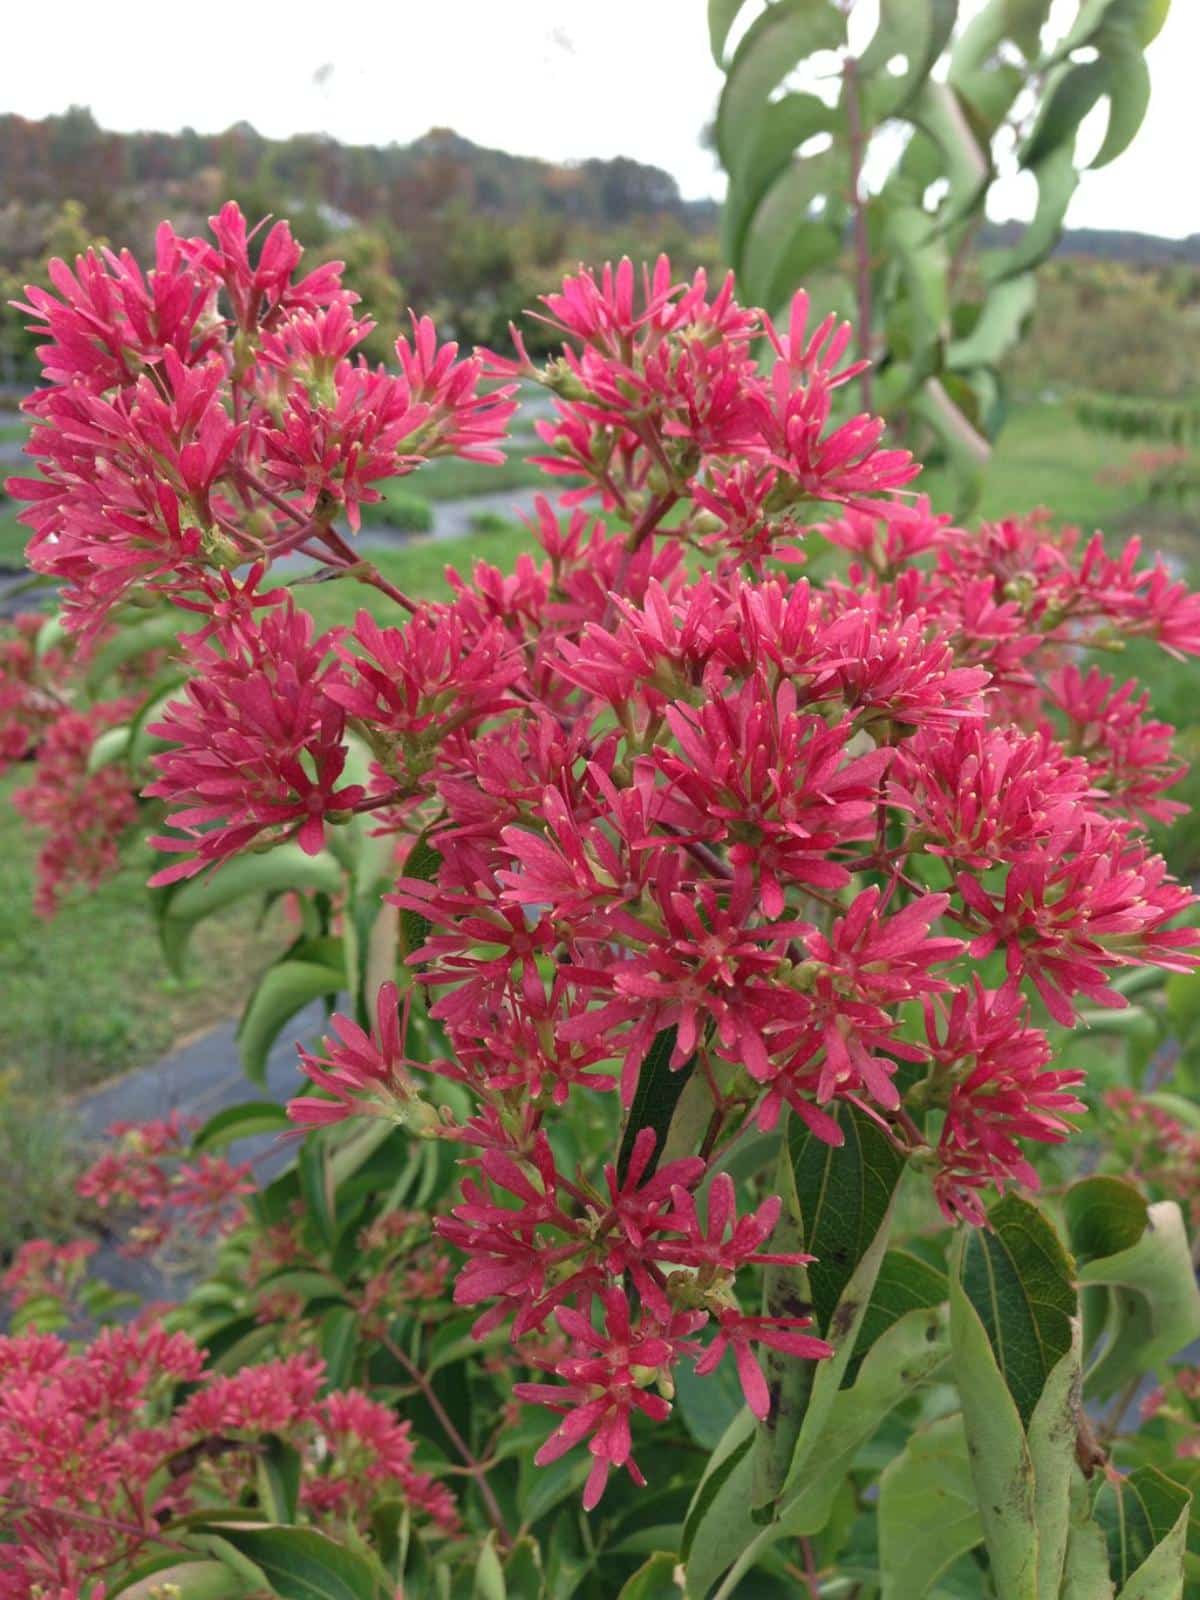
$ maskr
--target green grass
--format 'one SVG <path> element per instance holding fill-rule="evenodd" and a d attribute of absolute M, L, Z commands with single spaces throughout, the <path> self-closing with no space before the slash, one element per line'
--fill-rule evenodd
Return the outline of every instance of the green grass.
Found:
<path fill-rule="evenodd" d="M 414 490 L 432 500 L 456 499 L 513 489 L 535 486 L 545 481 L 542 470 L 529 465 L 522 455 L 514 455 L 499 466 L 482 464 L 450 458 L 435 459 L 422 466 L 407 480 Z"/>
<path fill-rule="evenodd" d="M 17 522 L 15 514 L 4 501 L 0 501 L 0 567 L 19 570 L 24 564 L 24 550 L 29 538 L 29 530 Z"/>
<path fill-rule="evenodd" d="M 256 976 L 279 948 L 285 930 L 275 914 L 263 929 L 256 929 L 250 909 L 241 908 L 198 927 L 187 978 L 179 982 L 167 972 L 148 913 L 144 883 L 152 870 L 149 850 L 140 842 L 129 853 L 122 871 L 93 891 L 72 896 L 53 921 L 40 920 L 31 913 L 36 842 L 12 809 L 11 793 L 27 779 L 27 770 L 18 769 L 0 782 L 0 947 L 4 952 L 3 1002 L 0 1006 L 0 1073 L 13 1070 L 26 1088 L 54 1099 L 161 1056 L 174 1042 L 237 1012 Z"/>

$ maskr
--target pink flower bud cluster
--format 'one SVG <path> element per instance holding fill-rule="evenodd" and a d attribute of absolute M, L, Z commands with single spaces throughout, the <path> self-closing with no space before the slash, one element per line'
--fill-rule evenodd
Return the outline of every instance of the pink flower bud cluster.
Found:
<path fill-rule="evenodd" d="M 1192 900 L 1147 845 L 1142 818 L 1168 815 L 1179 768 L 1137 693 L 1078 667 L 1079 651 L 1131 634 L 1200 653 L 1200 602 L 1166 571 L 1033 517 L 961 530 L 905 489 L 919 469 L 847 405 L 849 331 L 794 300 L 786 328 L 668 265 L 578 273 L 543 303 L 564 352 L 544 369 L 490 355 L 462 362 L 419 322 L 395 378 L 354 365 L 351 302 L 329 271 L 295 282 L 296 250 L 276 228 L 252 266 L 241 221 L 227 209 L 214 223 L 218 248 L 163 236 L 154 274 L 111 255 L 56 274 L 59 297 L 30 296 L 47 334 L 47 387 L 31 401 L 41 478 L 23 481 L 35 565 L 58 578 L 84 634 L 145 586 L 206 617 L 186 649 L 191 682 L 154 725 L 168 742 L 151 793 L 166 805 L 171 879 L 290 837 L 312 853 L 352 814 L 370 811 L 408 854 L 391 894 L 405 938 L 405 983 L 381 985 L 370 1031 L 343 1017 L 303 1064 L 318 1091 L 296 1105 L 302 1124 L 371 1114 L 465 1147 L 461 1200 L 438 1226 L 458 1265 L 454 1300 L 480 1309 L 479 1333 L 504 1325 L 546 1381 L 519 1389 L 563 1416 L 540 1460 L 588 1440 L 590 1507 L 615 1466 L 635 1475 L 632 1428 L 668 1415 L 680 1360 L 706 1374 L 729 1352 L 756 1415 L 772 1404 L 753 1346 L 818 1358 L 828 1349 L 801 1318 L 747 1313 L 763 1264 L 802 1269 L 801 1252 L 769 1250 L 781 1200 L 737 1194 L 721 1162 L 745 1131 L 773 1132 L 785 1116 L 834 1146 L 851 1107 L 928 1168 L 945 1215 L 981 1222 L 986 1190 L 1036 1182 L 1025 1144 L 1066 1138 L 1080 1073 L 1053 1068 L 1047 1021 L 1072 1025 L 1078 1005 L 1122 1005 L 1111 979 L 1134 963 L 1187 969 L 1193 936 L 1173 924 Z M 371 501 L 376 481 L 442 449 L 490 460 L 502 431 L 514 377 L 542 383 L 556 398 L 539 461 L 566 492 L 537 506 L 531 553 L 508 576 L 481 562 L 442 602 L 419 606 L 360 564 L 333 519 Z M 317 636 L 290 592 L 263 586 L 270 559 L 294 548 L 374 582 L 398 604 L 397 617 Z M 641 1125 L 642 1089 L 688 1075 L 671 1131 Z M 437 1061 L 411 1060 L 405 1023 L 411 1005 L 424 1005 L 448 1047 Z M 837 558 L 837 574 L 818 584 L 780 571 L 815 549 Z M 569 1128 L 605 1129 L 607 1158 L 582 1156 Z M 436 1103 L 439 1077 L 471 1102 L 457 1117 Z"/>

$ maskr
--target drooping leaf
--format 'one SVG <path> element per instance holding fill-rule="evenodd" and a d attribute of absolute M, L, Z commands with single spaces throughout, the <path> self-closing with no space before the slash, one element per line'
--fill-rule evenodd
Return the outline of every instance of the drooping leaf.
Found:
<path fill-rule="evenodd" d="M 725 66 L 725 48 L 728 37 L 746 0 L 708 0 L 708 16 L 710 43 L 713 59 L 718 67 Z"/>
<path fill-rule="evenodd" d="M 327 1389 L 341 1389 L 349 1386 L 352 1380 L 359 1333 L 357 1313 L 350 1306 L 333 1306 L 324 1313 L 321 1323 L 321 1352 L 325 1365 L 325 1385 Z"/>
<path fill-rule="evenodd" d="M 1184 1221 L 1176 1202 L 1164 1201 L 1147 1207 L 1145 1231 L 1136 1243 L 1087 1261 L 1079 1270 L 1079 1282 L 1086 1287 L 1105 1285 L 1110 1291 L 1102 1352 L 1086 1374 L 1085 1391 L 1101 1399 L 1111 1395 L 1138 1373 L 1152 1371 L 1200 1335 L 1200 1291 L 1197 1287 Z M 1114 1240 L 1130 1237 L 1129 1219 Z"/>
<path fill-rule="evenodd" d="M 755 134 L 758 119 L 771 94 L 798 63 L 816 51 L 837 48 L 844 40 L 845 20 L 830 0 L 776 0 L 746 32 L 732 58 L 719 102 L 715 128 L 717 148 L 727 169 L 737 167 L 743 144 Z"/>
<path fill-rule="evenodd" d="M 284 1025 L 308 1004 L 320 998 L 335 999 L 345 984 L 344 972 L 327 965 L 297 960 L 285 960 L 268 969 L 250 996 L 238 1027 L 237 1040 L 244 1070 L 253 1081 L 263 1082 L 268 1055 Z"/>
<path fill-rule="evenodd" d="M 955 1412 L 914 1433 L 903 1451 L 884 1469 L 879 1481 L 879 1542 L 883 1600 L 921 1600 L 956 1560 L 982 1542 L 983 1530 L 971 1480 L 967 1443 L 962 1416 Z"/>
<path fill-rule="evenodd" d="M 324 851 L 310 856 L 292 840 L 264 852 L 247 854 L 171 887 L 158 904 L 158 932 L 164 955 L 171 970 L 179 976 L 190 934 L 200 921 L 247 896 L 273 894 L 285 891 L 337 893 L 343 886 L 343 872 L 330 853 Z"/>
<path fill-rule="evenodd" d="M 235 1141 L 265 1133 L 284 1132 L 293 1127 L 284 1108 L 274 1101 L 254 1100 L 228 1107 L 216 1113 L 193 1136 L 191 1148 L 194 1152 L 211 1151 L 223 1148 Z"/>
<path fill-rule="evenodd" d="M 256 1461 L 260 1504 L 273 1521 L 288 1524 L 294 1521 L 298 1502 L 301 1471 L 300 1457 L 296 1449 L 275 1435 L 267 1435 L 256 1453 Z"/>
<path fill-rule="evenodd" d="M 503 1568 L 496 1544 L 496 1537 L 493 1529 L 482 1542 L 476 1564 L 472 1589 L 472 1600 L 508 1600 L 508 1591 Z"/>

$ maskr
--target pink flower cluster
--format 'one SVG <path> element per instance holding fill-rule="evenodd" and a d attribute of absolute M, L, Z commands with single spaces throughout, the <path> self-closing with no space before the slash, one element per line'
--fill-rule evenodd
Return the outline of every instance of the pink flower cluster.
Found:
<path fill-rule="evenodd" d="M 33 302 L 49 333 L 46 388 L 32 401 L 42 478 L 26 482 L 35 563 L 66 583 L 69 612 L 86 633 L 141 584 L 206 617 L 186 651 L 192 682 L 161 717 L 156 795 L 167 807 L 173 878 L 289 837 L 312 852 L 351 814 L 368 811 L 410 851 L 392 894 L 408 948 L 404 988 L 382 985 L 371 1032 L 344 1017 L 303 1065 L 319 1091 L 295 1107 L 302 1124 L 373 1114 L 466 1147 L 461 1200 L 439 1230 L 461 1261 L 453 1293 L 555 1379 L 519 1390 L 563 1415 L 540 1460 L 588 1440 L 590 1507 L 614 1466 L 634 1473 L 632 1424 L 668 1414 L 679 1360 L 707 1373 L 730 1351 L 755 1414 L 772 1404 L 753 1345 L 819 1358 L 827 1348 L 800 1317 L 752 1316 L 743 1308 L 764 1263 L 801 1267 L 803 1255 L 769 1250 L 782 1202 L 757 1192 L 741 1204 L 721 1159 L 746 1129 L 771 1133 L 785 1116 L 834 1146 L 848 1105 L 931 1168 L 945 1215 L 982 1222 L 985 1190 L 1036 1181 L 1023 1142 L 1064 1139 L 1080 1074 L 1054 1068 L 1046 1020 L 1073 1025 L 1078 1005 L 1122 1005 L 1111 978 L 1134 963 L 1188 968 L 1193 935 L 1173 924 L 1193 901 L 1146 845 L 1142 818 L 1169 815 L 1178 767 L 1139 695 L 1077 665 L 1080 650 L 1131 634 L 1200 654 L 1200 602 L 1167 572 L 1033 517 L 962 530 L 906 490 L 918 467 L 845 405 L 849 332 L 829 318 L 810 331 L 802 294 L 783 329 L 700 276 L 679 283 L 667 263 L 570 277 L 543 314 L 565 336 L 563 355 L 540 371 L 526 357 L 457 359 L 420 323 L 394 380 L 352 364 L 355 320 L 330 274 L 294 282 L 291 239 L 273 231 L 252 268 L 239 218 L 216 218 L 217 249 L 163 237 L 155 275 L 108 256 Z M 507 576 L 481 562 L 443 601 L 419 606 L 358 560 L 332 521 L 369 500 L 373 483 L 440 449 L 490 459 L 511 401 L 479 383 L 523 377 L 553 391 L 556 418 L 540 425 L 546 473 L 568 485 L 557 504 L 539 501 L 530 553 Z M 290 593 L 263 587 L 266 563 L 297 548 L 390 594 L 398 614 L 317 637 Z M 637 1121 L 644 1086 L 687 1073 L 687 1117 L 663 1137 Z M 608 1160 L 588 1161 L 555 1134 L 564 1105 L 614 1132 Z M 410 1060 L 405 1018 L 423 1004 L 449 1045 L 443 1060 Z M 821 585 L 781 573 L 815 546 L 841 564 Z M 473 1110 L 458 1119 L 434 1102 L 438 1077 L 468 1090 Z"/>
<path fill-rule="evenodd" d="M 75 1187 L 79 1196 L 103 1210 L 126 1214 L 131 1223 L 121 1250 L 135 1256 L 150 1254 L 170 1245 L 228 1232 L 245 1220 L 243 1197 L 254 1192 L 249 1163 L 235 1164 L 208 1152 L 189 1155 L 190 1137 L 200 1123 L 175 1113 L 161 1121 L 113 1124 L 106 1132 L 113 1143 L 81 1175 Z"/>
<path fill-rule="evenodd" d="M 219 1377 L 205 1370 L 203 1353 L 187 1336 L 150 1325 L 104 1331 L 79 1354 L 53 1334 L 0 1338 L 0 1521 L 5 1531 L 0 1600 L 102 1600 L 115 1563 L 179 1547 L 170 1524 L 196 1511 L 236 1517 L 254 1473 L 255 1460 L 269 1435 L 286 1443 L 300 1456 L 300 1502 L 311 1520 L 330 1518 L 368 1530 L 371 1511 L 380 1501 L 402 1499 L 421 1522 L 441 1534 L 456 1532 L 458 1516 L 451 1492 L 415 1467 L 409 1428 L 387 1407 L 354 1390 L 323 1392 L 324 1368 L 317 1358 L 293 1357 Z"/>

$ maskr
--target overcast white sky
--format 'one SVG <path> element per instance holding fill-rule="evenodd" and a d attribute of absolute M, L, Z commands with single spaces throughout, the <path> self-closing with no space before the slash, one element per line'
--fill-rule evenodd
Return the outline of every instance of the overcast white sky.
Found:
<path fill-rule="evenodd" d="M 721 194 L 721 177 L 697 136 L 712 114 L 721 80 L 708 52 L 705 0 L 432 0 L 208 0 L 61 0 L 23 10 L 18 47 L 0 53 L 0 109 L 35 117 L 86 104 L 106 128 L 216 131 L 244 119 L 271 137 L 319 130 L 351 143 L 406 142 L 435 126 L 450 127 L 479 143 L 559 161 L 624 154 L 668 169 L 688 197 Z M 1128 228 L 1174 236 L 1200 232 L 1200 190 L 1195 165 L 1200 119 L 1195 79 L 1200 50 L 1200 3 L 1175 0 L 1168 21 L 1149 53 L 1153 88 L 1150 111 L 1134 146 L 1111 167 L 1085 178 L 1068 218 L 1071 225 Z M 1026 215 L 1027 196 L 1011 186 L 993 208 L 997 216 Z"/>

